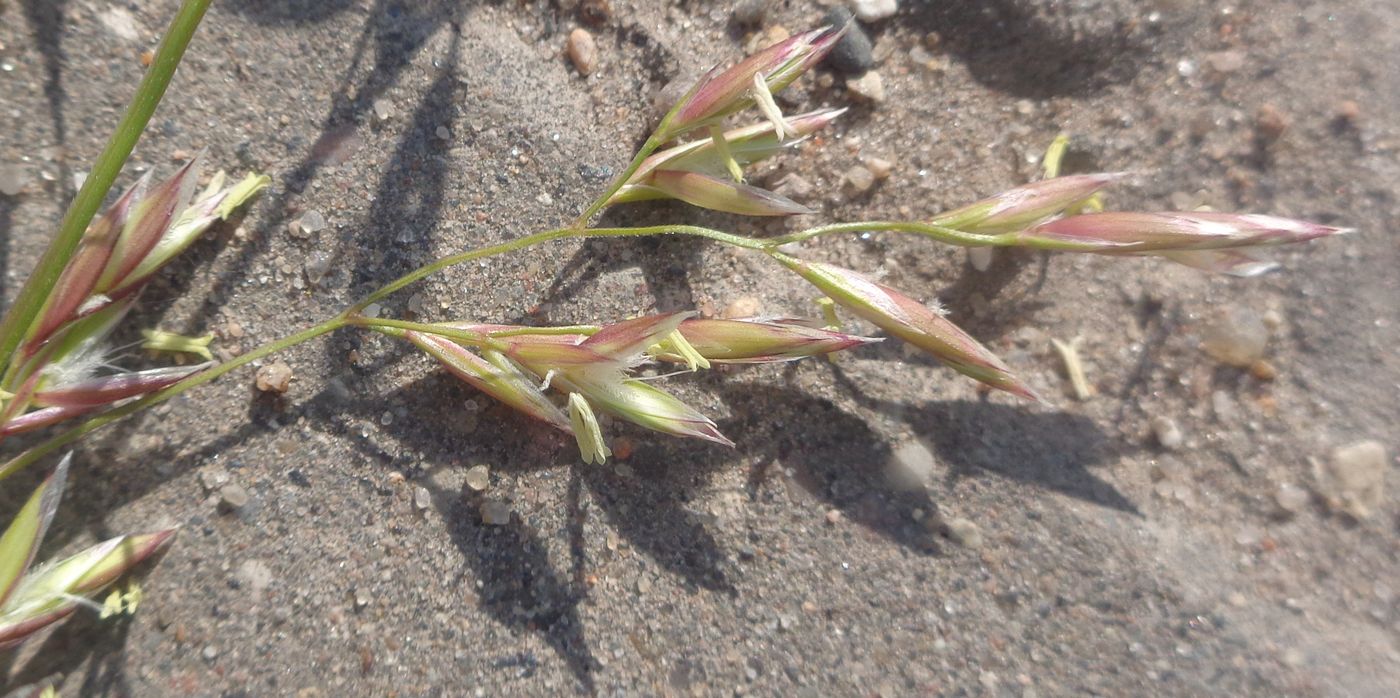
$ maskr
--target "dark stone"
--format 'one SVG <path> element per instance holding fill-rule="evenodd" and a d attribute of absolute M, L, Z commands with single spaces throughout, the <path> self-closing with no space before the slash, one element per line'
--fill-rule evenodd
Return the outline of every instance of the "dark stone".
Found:
<path fill-rule="evenodd" d="M 873 47 L 870 40 L 858 23 L 854 21 L 852 15 L 845 7 L 839 6 L 833 8 L 824 16 L 823 24 L 838 28 L 849 24 L 849 29 L 828 55 L 825 62 L 841 73 L 852 76 L 862 75 L 872 68 L 874 64 L 872 53 Z"/>

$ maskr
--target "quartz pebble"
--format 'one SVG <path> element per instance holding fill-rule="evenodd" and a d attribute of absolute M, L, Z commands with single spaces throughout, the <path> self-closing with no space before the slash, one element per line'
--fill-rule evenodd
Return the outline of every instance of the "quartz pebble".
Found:
<path fill-rule="evenodd" d="M 480 512 L 483 524 L 496 526 L 501 525 L 506 525 L 510 523 L 512 511 L 508 503 L 493 500 L 484 502 L 480 507 Z"/>
<path fill-rule="evenodd" d="M 263 392 L 284 393 L 288 390 L 293 374 L 291 368 L 285 362 L 277 361 L 258 369 L 255 378 L 255 384 L 258 390 Z"/>
<path fill-rule="evenodd" d="M 983 536 L 978 525 L 968 519 L 960 518 L 953 518 L 945 522 L 946 535 L 949 539 L 962 546 L 971 549 L 976 549 L 981 547 L 983 543 Z"/>
<path fill-rule="evenodd" d="M 1206 60 L 1213 70 L 1219 73 L 1232 73 L 1243 67 L 1247 56 L 1243 51 L 1235 50 L 1226 50 L 1207 54 Z"/>
<path fill-rule="evenodd" d="M 1151 425 L 1155 437 L 1159 445 L 1168 450 L 1177 450 L 1184 444 L 1184 437 L 1180 428 L 1174 420 L 1165 416 L 1159 416 L 1152 419 Z"/>
<path fill-rule="evenodd" d="M 307 234 L 313 234 L 327 228 L 327 223 L 323 214 L 317 210 L 309 210 L 302 214 L 298 221 L 300 229 Z"/>
<path fill-rule="evenodd" d="M 236 512 L 247 506 L 251 498 L 246 489 L 235 483 L 230 483 L 222 487 L 219 492 L 219 510 L 226 513 Z"/>
<path fill-rule="evenodd" d="M 420 512 L 426 511 L 431 505 L 431 494 L 427 488 L 420 486 L 416 486 L 413 492 L 413 499 L 414 507 Z"/>
<path fill-rule="evenodd" d="M 201 472 L 199 477 L 201 484 L 206 492 L 212 492 L 224 486 L 229 480 L 229 474 L 222 469 L 214 469 Z"/>
<path fill-rule="evenodd" d="M 936 465 L 936 461 L 932 453 L 921 439 L 912 439 L 895 448 L 886 466 L 886 476 L 892 485 L 902 490 L 916 490 L 925 486 L 932 478 Z"/>
<path fill-rule="evenodd" d="M 1248 368 L 1262 357 L 1268 341 L 1268 329 L 1258 314 L 1248 308 L 1230 307 L 1209 321 L 1202 329 L 1202 348 L 1213 358 L 1222 363 L 1242 368 Z"/>
<path fill-rule="evenodd" d="M 856 193 L 864 193 L 870 190 L 874 186 L 875 180 L 874 174 L 868 169 L 861 165 L 855 165 L 848 169 L 844 175 L 844 179 L 847 185 Z"/>
<path fill-rule="evenodd" d="M 1334 448 L 1325 463 L 1320 463 L 1316 474 L 1320 492 L 1326 497 L 1330 507 L 1361 519 L 1370 517 L 1383 501 L 1385 472 L 1387 468 L 1387 456 L 1385 444 L 1374 440 L 1365 440 Z"/>
<path fill-rule="evenodd" d="M 383 98 L 374 100 L 372 104 L 372 109 L 375 117 L 379 122 L 383 122 L 387 121 L 393 117 L 395 113 L 395 109 L 393 104 L 390 100 Z"/>
<path fill-rule="evenodd" d="M 490 475 L 489 466 L 484 464 L 480 464 L 472 467 L 466 472 L 465 479 L 467 486 L 474 491 L 484 491 L 490 486 Z"/>
<path fill-rule="evenodd" d="M 752 318 L 760 315 L 762 308 L 760 301 L 757 298 L 749 296 L 746 296 L 736 299 L 725 307 L 720 316 L 725 319 L 733 319 Z"/>
<path fill-rule="evenodd" d="M 867 157 L 861 161 L 877 181 L 886 180 L 891 174 L 894 166 L 892 162 L 886 159 L 878 157 Z"/>
<path fill-rule="evenodd" d="M 873 22 L 888 18 L 896 13 L 898 9 L 898 0 L 851 0 L 850 4 L 855 16 L 862 22 Z"/>
<path fill-rule="evenodd" d="M 967 258 L 970 265 L 978 272 L 985 272 L 990 268 L 994 258 L 995 250 L 991 247 L 971 247 L 967 249 Z"/>
<path fill-rule="evenodd" d="M 883 102 L 886 97 L 882 79 L 879 73 L 875 71 L 869 71 L 863 76 L 847 81 L 847 86 L 852 95 L 862 100 L 873 103 Z"/>
<path fill-rule="evenodd" d="M 22 165 L 5 163 L 0 165 L 0 194 L 7 196 L 15 196 L 22 192 L 29 180 L 28 174 Z"/>
<path fill-rule="evenodd" d="M 568 35 L 566 50 L 571 61 L 579 74 L 586 77 L 592 73 L 596 67 L 598 54 L 595 41 L 591 33 L 581 28 L 576 28 Z"/>
<path fill-rule="evenodd" d="M 141 40 L 141 32 L 137 24 L 136 19 L 128 10 L 118 7 L 111 7 L 99 13 L 98 18 L 105 29 L 113 35 L 123 40 L 135 42 Z"/>

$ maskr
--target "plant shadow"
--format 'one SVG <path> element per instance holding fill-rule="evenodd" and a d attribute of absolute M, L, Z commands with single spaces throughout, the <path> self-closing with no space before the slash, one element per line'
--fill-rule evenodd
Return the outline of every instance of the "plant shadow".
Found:
<path fill-rule="evenodd" d="M 1098 23 L 1110 26 L 1080 26 L 1094 16 L 1075 17 L 1075 25 L 1061 27 L 1050 21 L 1049 3 L 1027 2 L 1023 0 L 958 0 L 951 2 L 915 2 L 900 18 L 901 26 L 919 35 L 937 31 L 942 49 L 954 54 L 965 64 L 975 80 L 988 87 L 1020 97 L 1039 98 L 1088 95 L 1108 85 L 1130 82 L 1148 58 L 1149 45 L 1132 34 L 1131 19 L 1106 19 Z"/>

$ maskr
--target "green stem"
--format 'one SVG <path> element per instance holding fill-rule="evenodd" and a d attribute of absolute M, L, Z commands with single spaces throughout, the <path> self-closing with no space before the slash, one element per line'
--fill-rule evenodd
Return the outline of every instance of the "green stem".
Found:
<path fill-rule="evenodd" d="M 150 67 L 143 78 L 121 121 L 67 210 L 57 233 L 0 323 L 0 354 L 6 366 L 12 361 L 15 350 L 41 310 L 99 208 L 162 98 L 185 51 L 211 0 L 185 0 L 163 38 Z"/>
<path fill-rule="evenodd" d="M 98 415 L 24 452 L 0 466 L 0 481 L 41 458 L 98 429 L 133 413 L 165 401 L 187 390 L 209 382 L 231 371 L 249 363 L 348 325 L 347 315 L 341 314 L 290 336 L 268 343 L 217 366 L 190 376 L 166 388 Z"/>
<path fill-rule="evenodd" d="M 607 206 L 610 200 L 627 182 L 637 171 L 649 156 L 655 152 L 665 141 L 658 135 L 669 119 L 669 115 L 662 127 L 652 134 L 638 151 L 628 166 L 616 177 L 612 181 L 602 194 L 577 218 L 571 228 L 576 229 L 583 229 L 587 227 L 594 216 Z"/>
<path fill-rule="evenodd" d="M 1016 244 L 1015 234 L 984 235 L 933 224 L 910 221 L 868 221 L 866 222 L 844 223 L 815 227 L 764 240 L 765 249 L 773 249 L 780 246 L 830 234 L 860 232 L 899 232 L 919 234 L 952 245 L 965 247 L 1008 246 Z"/>
<path fill-rule="evenodd" d="M 415 270 L 373 292 L 347 310 L 347 314 L 358 314 L 370 305 L 413 283 L 452 266 L 488 257 L 519 251 L 549 241 L 571 238 L 604 237 L 632 237 L 669 234 L 702 237 L 744 248 L 760 251 L 767 249 L 767 241 L 697 226 L 681 225 L 661 225 L 642 227 L 581 229 L 577 228 L 564 228 L 541 232 L 494 245 L 467 251 L 445 257 Z"/>
<path fill-rule="evenodd" d="M 373 318 L 361 315 L 348 317 L 349 324 L 369 329 L 382 330 L 412 331 L 445 337 L 465 345 L 504 352 L 510 348 L 507 344 L 493 339 L 490 335 L 475 331 L 458 328 L 443 324 L 423 323 L 382 318 Z M 402 332 L 385 332 L 392 335 L 402 336 Z"/>

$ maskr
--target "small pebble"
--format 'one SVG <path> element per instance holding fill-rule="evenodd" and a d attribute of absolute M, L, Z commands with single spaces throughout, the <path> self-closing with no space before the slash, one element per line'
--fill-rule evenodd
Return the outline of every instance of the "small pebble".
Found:
<path fill-rule="evenodd" d="M 103 27 L 112 34 L 123 40 L 135 42 L 141 40 L 141 32 L 133 15 L 128 10 L 118 7 L 111 7 L 99 13 L 98 18 Z"/>
<path fill-rule="evenodd" d="M 743 26 L 758 26 L 766 18 L 769 7 L 769 0 L 741 0 L 735 5 L 732 15 L 735 22 Z"/>
<path fill-rule="evenodd" d="M 1217 73 L 1233 73 L 1244 66 L 1246 58 L 1245 52 L 1237 50 L 1227 50 L 1207 54 L 1206 61 Z"/>
<path fill-rule="evenodd" d="M 225 513 L 237 512 L 248 505 L 250 497 L 246 489 L 236 483 L 231 483 L 222 487 L 219 492 L 219 509 Z"/>
<path fill-rule="evenodd" d="M 1152 419 L 1151 424 L 1154 435 L 1159 445 L 1168 450 L 1177 450 L 1184 444 L 1184 437 L 1180 428 L 1174 420 L 1165 416 L 1158 416 Z"/>
<path fill-rule="evenodd" d="M 895 448 L 886 466 L 886 476 L 894 487 L 905 490 L 915 490 L 923 488 L 931 479 L 936 467 L 935 457 L 921 439 L 916 438 L 907 441 Z"/>
<path fill-rule="evenodd" d="M 610 6 L 609 0 L 582 0 L 579 5 L 579 12 L 584 21 L 594 26 L 600 26 L 606 23 L 612 17 L 612 10 Z"/>
<path fill-rule="evenodd" d="M 851 94 L 862 100 L 874 103 L 884 102 L 886 96 L 882 79 L 879 73 L 872 70 L 858 78 L 847 81 L 847 87 Z"/>
<path fill-rule="evenodd" d="M 496 526 L 509 524 L 511 520 L 512 511 L 508 503 L 500 501 L 495 501 L 485 501 L 480 507 L 480 512 L 483 524 Z"/>
<path fill-rule="evenodd" d="M 1383 502 L 1385 473 L 1387 468 L 1386 446 L 1377 440 L 1365 440 L 1335 448 L 1317 476 L 1319 487 L 1331 507 L 1345 512 L 1359 519 L 1369 518 Z"/>
<path fill-rule="evenodd" d="M 1272 104 L 1263 104 L 1256 113 L 1255 117 L 1256 133 L 1263 141 L 1273 141 L 1282 136 L 1289 126 L 1290 120 L 1284 112 Z"/>
<path fill-rule="evenodd" d="M 1360 120 L 1362 113 L 1361 107 L 1358 102 L 1351 100 L 1343 100 L 1337 104 L 1335 115 L 1336 119 L 1344 125 L 1351 126 L 1355 126 Z"/>
<path fill-rule="evenodd" d="M 207 661 L 212 661 L 218 657 L 218 649 L 211 645 L 208 645 L 203 648 L 202 653 L 203 658 Z"/>
<path fill-rule="evenodd" d="M 480 464 L 472 467 L 466 472 L 465 479 L 467 486 L 471 489 L 478 492 L 486 490 L 490 484 L 490 477 L 489 466 L 484 464 Z"/>
<path fill-rule="evenodd" d="M 881 181 L 887 179 L 891 174 L 894 166 L 892 162 L 886 159 L 875 157 L 867 157 L 862 160 L 863 163 L 877 181 Z"/>
<path fill-rule="evenodd" d="M 862 22 L 874 22 L 893 16 L 898 10 L 898 0 L 851 0 L 850 4 L 855 16 Z"/>
<path fill-rule="evenodd" d="M 983 537 L 979 527 L 972 521 L 962 518 L 952 518 L 945 523 L 946 534 L 949 539 L 962 546 L 971 549 L 976 549 L 981 547 L 983 543 Z"/>
<path fill-rule="evenodd" d="M 255 384 L 258 390 L 264 392 L 271 392 L 281 394 L 287 392 L 291 380 L 293 376 L 292 369 L 285 362 L 277 361 L 258 369 L 255 378 Z"/>
<path fill-rule="evenodd" d="M 449 140 L 451 137 L 451 132 L 448 127 L 440 125 L 435 130 L 436 137 L 440 140 Z"/>
<path fill-rule="evenodd" d="M 1277 368 L 1267 360 L 1260 359 L 1253 362 L 1249 367 L 1250 374 L 1260 381 L 1271 381 L 1277 378 L 1278 372 Z"/>
<path fill-rule="evenodd" d="M 568 56 L 579 74 L 586 77 L 592 73 L 596 66 L 598 53 L 595 41 L 591 33 L 581 28 L 576 28 L 569 33 L 566 47 Z"/>
<path fill-rule="evenodd" d="M 722 319 L 738 319 L 758 317 L 761 314 L 762 308 L 761 302 L 755 297 L 749 296 L 745 296 L 737 299 L 727 305 L 721 313 Z"/>
<path fill-rule="evenodd" d="M 967 258 L 970 265 L 978 272 L 986 272 L 991 266 L 994 259 L 995 251 L 993 247 L 971 247 L 967 249 Z"/>
<path fill-rule="evenodd" d="M 28 174 L 24 167 L 18 164 L 5 163 L 0 165 L 0 194 L 7 196 L 16 196 L 25 188 L 29 180 Z"/>
<path fill-rule="evenodd" d="M 305 211 L 299 219 L 299 226 L 301 230 L 308 234 L 313 234 L 327 228 L 327 223 L 323 214 L 316 209 Z"/>
<path fill-rule="evenodd" d="M 1275 501 L 1279 509 L 1290 514 L 1296 514 L 1302 511 L 1307 505 L 1310 499 L 1308 492 L 1302 488 L 1290 483 L 1281 483 L 1275 493 Z"/>
<path fill-rule="evenodd" d="M 1202 348 L 1212 357 L 1221 363 L 1247 369 L 1255 362 L 1261 359 L 1268 341 L 1268 329 L 1258 314 L 1248 308 L 1232 306 L 1206 323 L 1202 330 Z"/>
<path fill-rule="evenodd" d="M 375 117 L 381 123 L 387 121 L 393 117 L 395 113 L 395 109 L 393 103 L 389 100 L 385 98 L 375 99 L 372 105 L 372 109 Z"/>
<path fill-rule="evenodd" d="M 431 493 L 424 487 L 418 486 L 414 488 L 413 501 L 415 508 L 420 512 L 425 512 L 431 505 Z"/>
<path fill-rule="evenodd" d="M 826 522 L 831 525 L 835 525 L 841 522 L 843 518 L 843 515 L 841 511 L 837 509 L 831 509 L 826 512 L 825 517 Z"/>
<path fill-rule="evenodd" d="M 243 561 L 235 573 L 235 577 L 255 598 L 260 596 L 265 589 L 270 585 L 273 579 L 273 574 L 269 566 L 261 560 L 252 559 Z"/>
<path fill-rule="evenodd" d="M 861 165 L 855 165 L 848 169 L 844 175 L 844 179 L 848 186 L 856 193 L 864 193 L 870 190 L 874 185 L 876 179 L 873 173 L 868 169 Z"/>
<path fill-rule="evenodd" d="M 874 64 L 872 43 L 864 31 L 859 25 L 852 22 L 853 17 L 846 8 L 838 6 L 828 11 L 823 20 L 822 24 L 836 28 L 840 28 L 850 23 L 848 31 L 834 46 L 825 61 L 839 72 L 851 76 L 858 76 L 871 69 Z"/>
<path fill-rule="evenodd" d="M 214 469 L 201 472 L 199 477 L 201 484 L 206 492 L 212 492 L 224 486 L 229 480 L 229 476 L 227 472 L 221 469 Z"/>

